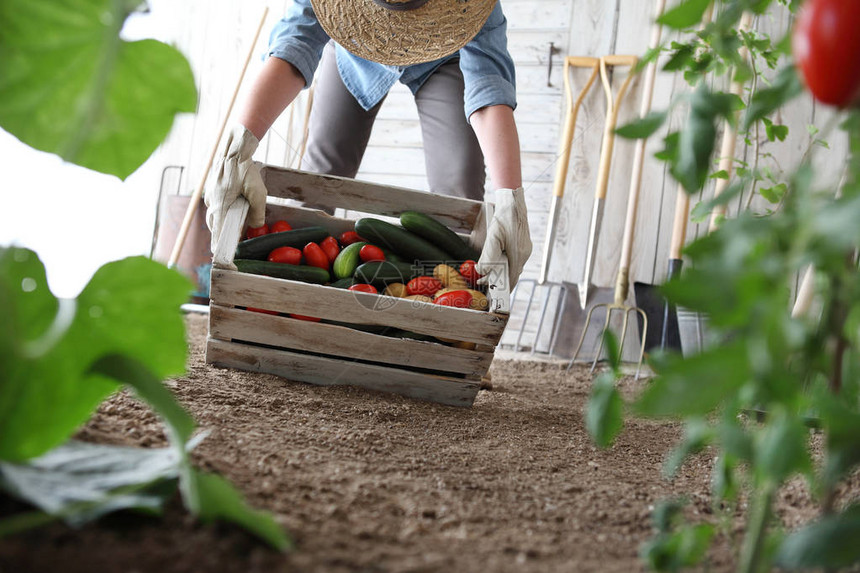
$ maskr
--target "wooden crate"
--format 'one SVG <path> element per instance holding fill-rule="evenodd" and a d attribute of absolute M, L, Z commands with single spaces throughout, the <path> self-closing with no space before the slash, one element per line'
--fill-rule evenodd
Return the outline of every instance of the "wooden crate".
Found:
<path fill-rule="evenodd" d="M 457 406 L 471 406 L 507 322 L 510 302 L 506 268 L 492 274 L 488 293 L 490 312 L 456 308 L 232 271 L 233 252 L 244 233 L 248 205 L 241 199 L 231 208 L 213 257 L 210 291 L 210 319 L 205 362 L 219 366 L 278 375 L 288 379 L 321 385 L 346 384 Z M 476 246 L 482 246 L 493 210 L 490 204 L 265 165 L 262 175 L 268 190 L 267 223 L 284 218 L 295 228 L 319 224 L 335 236 L 354 227 L 354 219 L 333 217 L 322 211 L 288 205 L 286 199 L 297 199 L 320 207 L 344 209 L 359 216 L 397 217 L 404 210 L 418 210 L 438 219 Z M 476 344 L 474 351 L 440 343 L 398 338 L 371 333 L 344 326 L 248 311 L 241 307 L 260 308 L 359 325 L 380 325 Z"/>

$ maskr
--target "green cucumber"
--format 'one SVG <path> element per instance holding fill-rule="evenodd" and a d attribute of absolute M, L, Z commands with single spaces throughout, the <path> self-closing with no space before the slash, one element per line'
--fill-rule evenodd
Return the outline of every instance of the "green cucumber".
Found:
<path fill-rule="evenodd" d="M 372 218 L 361 218 L 356 221 L 355 230 L 361 237 L 383 249 L 389 249 L 409 262 L 418 261 L 433 263 L 441 263 L 455 260 L 451 255 L 423 238 L 403 228 L 381 220 Z"/>
<path fill-rule="evenodd" d="M 270 276 L 277 278 L 299 281 L 317 284 L 324 284 L 330 281 L 330 275 L 328 271 L 324 269 L 307 265 L 293 265 L 266 261 L 243 259 L 233 259 L 238 271 L 246 273 Z"/>
<path fill-rule="evenodd" d="M 327 285 L 334 288 L 346 289 L 355 284 L 355 280 L 351 277 L 346 277 L 348 278 L 339 279 Z"/>
<path fill-rule="evenodd" d="M 446 226 L 432 217 L 416 211 L 405 211 L 400 216 L 401 225 L 407 230 L 423 238 L 454 256 L 457 261 L 473 260 L 477 261 L 481 255 L 458 235 Z"/>
<path fill-rule="evenodd" d="M 270 252 L 276 248 L 287 246 L 302 249 L 308 242 L 319 242 L 331 234 L 324 228 L 317 226 L 313 226 L 282 232 L 263 235 L 242 241 L 237 245 L 235 259 L 243 259 L 266 260 Z"/>
<path fill-rule="evenodd" d="M 357 282 L 372 284 L 377 287 L 397 282 L 405 284 L 414 277 L 424 274 L 424 270 L 421 266 L 408 263 L 400 263 L 389 261 L 369 261 L 358 266 L 355 272 L 354 276 Z"/>
<path fill-rule="evenodd" d="M 336 279 L 343 279 L 352 277 L 360 262 L 359 253 L 360 249 L 368 243 L 362 242 L 357 242 L 346 246 L 340 252 L 335 259 L 332 265 L 333 273 Z"/>

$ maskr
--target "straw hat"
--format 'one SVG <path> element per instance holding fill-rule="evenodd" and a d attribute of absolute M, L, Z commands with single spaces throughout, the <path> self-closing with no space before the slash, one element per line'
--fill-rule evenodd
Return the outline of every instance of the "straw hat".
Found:
<path fill-rule="evenodd" d="M 329 36 L 350 52 L 365 59 L 384 64 L 401 66 L 432 61 L 454 53 L 475 37 L 487 20 L 498 0 L 311 0 L 318 21 Z"/>

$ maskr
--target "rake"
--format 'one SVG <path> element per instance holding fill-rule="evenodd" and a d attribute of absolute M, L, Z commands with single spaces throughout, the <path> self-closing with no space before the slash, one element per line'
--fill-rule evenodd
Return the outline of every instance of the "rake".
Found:
<path fill-rule="evenodd" d="M 521 289 L 529 288 L 525 310 L 514 348 L 517 352 L 522 349 L 522 339 L 528 323 L 528 318 L 537 292 L 542 291 L 543 295 L 540 313 L 534 340 L 530 350 L 533 355 L 536 351 L 549 306 L 549 302 L 553 299 L 553 291 L 557 292 L 557 302 L 556 313 L 552 321 L 551 339 L 547 352 L 552 351 L 560 322 L 559 317 L 563 315 L 568 295 L 568 288 L 564 283 L 547 281 L 549 267 L 552 256 L 561 202 L 563 198 L 578 112 L 585 97 L 600 73 L 600 59 L 595 57 L 583 57 L 571 56 L 564 59 L 564 86 L 567 104 L 564 131 L 560 141 L 559 156 L 553 188 L 553 193 L 546 236 L 543 247 L 541 267 L 538 280 L 524 279 L 519 281 L 512 294 L 512 302 Z M 571 78 L 571 68 L 582 68 L 591 69 L 591 74 L 580 92 L 574 100 Z"/>

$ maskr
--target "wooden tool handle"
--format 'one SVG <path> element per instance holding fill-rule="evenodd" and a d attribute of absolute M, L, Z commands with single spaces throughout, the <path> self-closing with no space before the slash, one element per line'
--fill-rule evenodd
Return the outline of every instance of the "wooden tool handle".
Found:
<path fill-rule="evenodd" d="M 608 185 L 610 168 L 614 145 L 615 129 L 621 102 L 633 78 L 633 73 L 628 74 L 614 98 L 609 80 L 607 68 L 611 66 L 626 66 L 635 67 L 639 59 L 635 56 L 611 55 L 600 58 L 600 74 L 606 97 L 607 110 L 600 156 L 595 196 L 596 201 L 605 199 Z"/>
<path fill-rule="evenodd" d="M 180 255 L 195 212 L 201 199 L 206 181 L 211 168 L 227 123 L 254 50 L 269 9 L 265 7 L 236 84 L 230 101 L 217 135 L 215 139 L 214 144 L 198 185 L 191 197 L 173 248 L 167 264 L 169 268 L 175 267 Z"/>
<path fill-rule="evenodd" d="M 669 254 L 669 259 L 680 259 L 682 250 L 686 241 L 687 221 L 689 213 L 689 196 L 683 187 L 679 184 L 677 192 L 672 234 L 670 245 Z"/>

